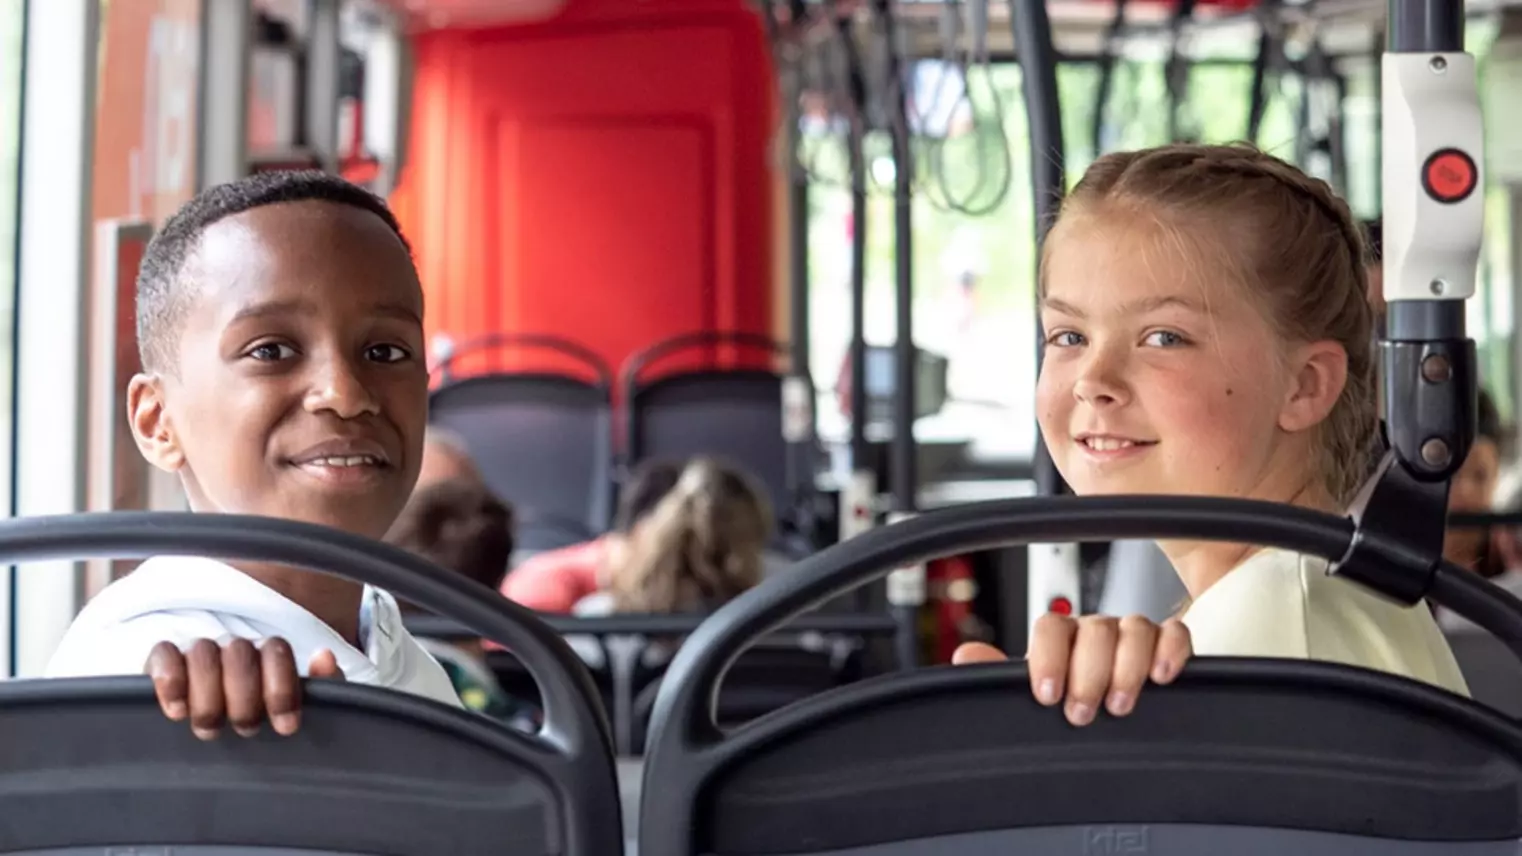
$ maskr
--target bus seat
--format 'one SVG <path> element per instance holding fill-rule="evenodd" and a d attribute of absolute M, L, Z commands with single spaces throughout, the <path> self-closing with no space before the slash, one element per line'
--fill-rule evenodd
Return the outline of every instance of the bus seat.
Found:
<path fill-rule="evenodd" d="M 609 387 L 566 376 L 539 374 L 493 374 L 466 378 L 437 388 L 430 397 L 430 422 L 460 435 L 492 490 L 515 506 L 518 547 L 526 553 L 553 549 L 590 540 L 605 531 L 611 517 L 613 473 L 611 432 L 612 406 Z"/>
<path fill-rule="evenodd" d="M 642 851 L 661 841 L 673 856 L 756 856 L 818 854 L 861 856 L 1004 856 L 1011 853 L 1315 854 L 1516 854 L 1522 833 L 1522 749 L 1516 727 L 1477 705 L 1422 685 L 1323 663 L 1202 660 L 1192 663 L 1172 687 L 1147 694 L 1126 719 L 1102 717 L 1078 736 L 1058 709 L 1041 708 L 1028 695 L 1024 664 L 934 668 L 876 678 L 811 697 L 737 731 L 683 770 L 660 766 L 661 787 L 646 785 L 640 822 Z"/>
<path fill-rule="evenodd" d="M 719 726 L 726 728 L 735 727 L 805 698 L 822 693 L 842 684 L 846 676 L 843 666 L 832 650 L 811 650 L 791 645 L 762 643 L 742 654 L 727 673 L 719 691 L 717 713 Z M 634 752 L 642 753 L 661 678 L 658 673 L 648 677 L 634 702 Z"/>
<path fill-rule="evenodd" d="M 772 372 L 756 370 L 703 370 L 670 375 L 637 387 L 630 401 L 630 419 L 633 430 L 629 447 L 631 464 L 647 460 L 684 460 L 696 455 L 713 455 L 744 470 L 766 490 L 768 499 L 780 514 L 792 505 L 787 476 L 787 446 L 782 435 L 782 376 Z"/>
<path fill-rule="evenodd" d="M 1469 630 L 1449 630 L 1444 634 L 1462 671 L 1473 699 L 1514 717 L 1522 717 L 1522 666 L 1502 641 L 1476 628 Z"/>
<path fill-rule="evenodd" d="M 792 574 L 766 581 L 727 604 L 693 633 L 667 669 L 651 715 L 639 827 L 639 852 L 672 856 L 1004 856 L 1014 853 L 1136 853 L 1337 856 L 1517 854 L 1522 846 L 1522 724 L 1493 709 L 1425 683 L 1339 664 L 1313 661 L 1198 657 L 1169 686 L 1147 689 L 1130 715 L 1073 728 L 1059 706 L 1043 707 L 1031 695 L 1025 662 L 934 667 L 879 676 L 810 696 L 732 730 L 715 721 L 712 701 L 730 663 L 759 637 L 819 602 L 913 564 L 971 549 L 1065 539 L 1077 542 L 1153 538 L 1245 540 L 1317 555 L 1344 556 L 1357 533 L 1350 519 L 1267 503 L 1199 497 L 1096 497 L 1000 500 L 938 510 L 868 532 L 804 560 Z M 1498 636 L 1505 621 L 1522 622 L 1522 602 L 1446 563 L 1435 570 L 1431 599 L 1469 615 Z"/>
<path fill-rule="evenodd" d="M 779 519 L 779 541 L 798 499 L 790 488 L 790 469 L 811 488 L 813 457 L 806 453 L 803 461 L 793 460 L 783 434 L 783 374 L 763 369 L 702 369 L 663 373 L 650 367 L 675 354 L 704 348 L 733 347 L 785 356 L 785 346 L 764 335 L 713 331 L 679 336 L 656 344 L 629 357 L 620 371 L 627 409 L 625 451 L 630 467 L 648 460 L 681 461 L 697 455 L 713 455 L 749 473 L 766 492 Z"/>
<path fill-rule="evenodd" d="M 475 713 L 405 692 L 339 681 L 305 681 L 301 731 L 279 738 L 267 725 L 258 736 L 198 740 L 186 723 L 166 719 L 145 676 L 0 681 L 0 851 L 8 853 L 284 853 L 406 856 L 508 852 L 530 856 L 621 856 L 620 791 L 611 753 L 611 733 L 586 671 L 550 628 L 524 609 L 465 579 L 395 547 L 338 530 L 289 520 L 226 514 L 113 512 L 0 520 L 0 561 L 18 565 L 43 559 L 138 558 L 167 554 L 279 563 L 331 573 L 380 588 L 514 650 L 538 683 L 546 724 L 537 734 L 510 729 Z"/>
<path fill-rule="evenodd" d="M 161 713 L 148 678 L 75 679 L 0 682 L 0 803 L 4 812 L 0 835 L 5 852 L 48 851 L 58 846 L 106 848 L 161 847 L 192 855 L 200 844 L 222 848 L 287 848 L 313 854 L 564 853 L 564 798 L 555 782 L 570 772 L 527 741 L 488 719 L 398 692 L 342 682 L 309 681 L 301 732 L 286 739 L 267 731 L 253 740 L 230 736 L 204 743 Z"/>

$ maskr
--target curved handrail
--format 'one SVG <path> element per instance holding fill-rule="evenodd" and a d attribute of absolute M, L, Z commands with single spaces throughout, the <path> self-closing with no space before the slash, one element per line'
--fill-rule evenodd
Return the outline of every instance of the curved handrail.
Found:
<path fill-rule="evenodd" d="M 111 512 L 16 518 L 0 521 L 0 559 L 10 564 L 54 559 L 133 558 L 173 555 L 279 563 L 344 577 L 386 590 L 407 601 L 456 620 L 479 635 L 513 649 L 539 684 L 546 726 L 536 738 L 569 755 L 589 756 L 612 751 L 611 731 L 589 672 L 574 651 L 532 612 L 401 549 L 346 532 L 297 521 L 242 515 L 171 512 Z"/>
<path fill-rule="evenodd" d="M 650 365 L 680 352 L 702 347 L 729 345 L 739 347 L 770 351 L 775 355 L 786 357 L 791 356 L 787 344 L 764 334 L 739 331 L 726 331 L 710 330 L 682 334 L 663 340 L 636 352 L 626 358 L 619 371 L 619 385 L 626 395 L 625 401 L 630 400 L 636 390 L 641 372 Z M 795 367 L 794 371 L 806 371 L 806 367 Z"/>
<path fill-rule="evenodd" d="M 1334 560 L 1346 555 L 1356 538 L 1376 542 L 1376 548 L 1390 540 L 1376 533 L 1357 531 L 1350 519 L 1276 503 L 1204 497 L 1166 496 L 1053 497 L 992 501 L 940 510 L 882 528 L 834 546 L 798 563 L 788 575 L 768 580 L 722 607 L 687 640 L 671 663 L 654 711 L 651 750 L 682 754 L 698 743 L 720 739 L 712 714 L 718 683 L 745 646 L 796 614 L 901 567 L 951 554 L 1030 543 L 1063 543 L 1141 538 L 1228 541 L 1278 547 Z M 1522 658 L 1522 601 L 1471 573 L 1443 563 L 1433 577 L 1429 598 L 1498 636 Z"/>
<path fill-rule="evenodd" d="M 539 618 L 558 633 L 565 635 L 610 636 L 636 635 L 647 636 L 681 636 L 694 632 L 709 616 L 700 614 L 625 614 L 602 616 L 578 616 L 539 614 Z M 801 616 L 776 629 L 780 633 L 808 633 L 874 636 L 889 636 L 895 632 L 897 625 L 890 616 L 880 614 L 822 613 Z M 456 621 L 437 615 L 413 614 L 406 617 L 405 624 L 414 635 L 434 638 L 457 639 L 471 638 L 476 635 Z"/>
<path fill-rule="evenodd" d="M 549 351 L 574 359 L 592 370 L 600 387 L 611 389 L 614 379 L 614 373 L 610 365 L 597 353 L 588 347 L 571 339 L 549 334 L 515 333 L 489 333 L 451 347 L 443 357 L 430 367 L 430 375 L 437 371 L 444 382 L 450 381 L 450 368 L 456 360 L 468 354 L 495 348 L 514 347 Z"/>

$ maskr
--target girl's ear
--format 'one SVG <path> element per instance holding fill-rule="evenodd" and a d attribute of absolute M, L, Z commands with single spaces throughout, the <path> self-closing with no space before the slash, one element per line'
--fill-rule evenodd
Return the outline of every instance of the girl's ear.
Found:
<path fill-rule="evenodd" d="M 1327 419 L 1340 398 L 1347 381 L 1347 353 L 1339 343 L 1332 341 L 1318 341 L 1299 347 L 1292 357 L 1291 366 L 1293 373 L 1289 390 L 1278 417 L 1278 426 L 1286 432 L 1295 433 L 1316 427 Z"/>

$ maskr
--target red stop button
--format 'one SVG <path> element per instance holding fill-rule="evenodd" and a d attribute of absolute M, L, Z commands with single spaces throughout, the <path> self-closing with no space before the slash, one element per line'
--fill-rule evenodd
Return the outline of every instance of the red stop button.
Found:
<path fill-rule="evenodd" d="M 1070 600 L 1064 597 L 1059 596 L 1052 599 L 1049 604 L 1049 612 L 1055 613 L 1059 615 L 1068 616 L 1073 614 L 1073 606 Z"/>
<path fill-rule="evenodd" d="M 1468 197 L 1477 185 L 1478 173 L 1474 162 L 1464 151 L 1449 148 L 1437 151 L 1428 158 L 1423 168 L 1422 178 L 1424 189 L 1435 200 L 1442 203 L 1457 203 Z"/>

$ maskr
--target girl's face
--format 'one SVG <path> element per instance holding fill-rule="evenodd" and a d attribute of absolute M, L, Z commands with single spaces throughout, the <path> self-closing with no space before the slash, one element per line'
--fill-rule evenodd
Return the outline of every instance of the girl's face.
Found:
<path fill-rule="evenodd" d="M 1345 381 L 1346 355 L 1333 342 L 1299 346 L 1282 343 L 1241 284 L 1212 273 L 1198 257 L 1189 258 L 1189 243 L 1160 228 L 1085 217 L 1062 224 L 1053 233 L 1041 311 L 1046 342 L 1037 395 L 1039 425 L 1060 473 L 1078 495 L 1142 493 L 1226 496 L 1290 501 L 1316 473 L 1315 426 L 1329 413 Z"/>

